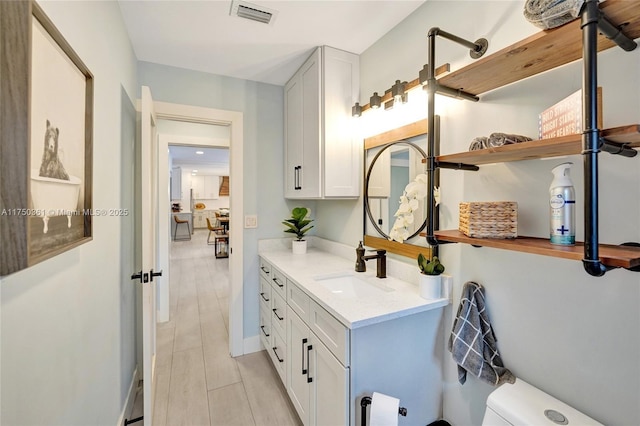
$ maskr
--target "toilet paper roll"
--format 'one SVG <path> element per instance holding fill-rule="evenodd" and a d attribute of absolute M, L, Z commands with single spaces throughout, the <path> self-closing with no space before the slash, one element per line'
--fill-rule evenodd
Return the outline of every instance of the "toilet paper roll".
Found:
<path fill-rule="evenodd" d="M 369 426 L 398 426 L 399 399 L 380 393 L 374 392 L 372 397 Z"/>

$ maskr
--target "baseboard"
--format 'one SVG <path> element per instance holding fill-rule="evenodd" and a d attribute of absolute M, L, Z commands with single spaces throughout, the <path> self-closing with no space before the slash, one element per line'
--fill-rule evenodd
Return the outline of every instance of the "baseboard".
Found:
<path fill-rule="evenodd" d="M 135 400 L 137 387 L 139 379 L 138 376 L 138 371 L 137 366 L 135 370 L 134 370 L 132 378 L 125 403 L 119 418 L 116 426 L 124 426 L 125 419 L 129 417 L 132 412 Z"/>
<path fill-rule="evenodd" d="M 263 349 L 261 345 L 260 337 L 261 336 L 258 335 L 247 338 L 246 337 L 243 341 L 243 354 L 247 354 L 261 351 Z"/>

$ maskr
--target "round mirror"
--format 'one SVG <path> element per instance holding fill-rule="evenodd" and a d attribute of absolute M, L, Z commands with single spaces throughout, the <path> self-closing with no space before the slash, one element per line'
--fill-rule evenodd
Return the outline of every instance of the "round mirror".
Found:
<path fill-rule="evenodd" d="M 389 239 L 389 231 L 395 220 L 394 216 L 399 207 L 400 199 L 408 183 L 412 182 L 419 173 L 424 173 L 424 167 L 422 161 L 426 156 L 425 152 L 415 143 L 407 141 L 396 141 L 371 149 L 367 149 L 367 161 L 369 165 L 365 179 L 364 198 L 364 207 L 369 220 L 365 221 L 367 226 L 371 225 L 374 230 L 385 239 Z M 424 201 L 422 201 L 419 208 L 414 213 L 414 221 L 407 241 L 417 236 L 426 226 L 426 218 Z"/>

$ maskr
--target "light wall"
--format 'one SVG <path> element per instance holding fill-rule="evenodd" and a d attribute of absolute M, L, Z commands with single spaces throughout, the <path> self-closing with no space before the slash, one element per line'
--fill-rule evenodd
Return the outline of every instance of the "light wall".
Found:
<path fill-rule="evenodd" d="M 139 61 L 138 72 L 140 85 L 150 86 L 154 101 L 174 103 L 243 112 L 244 158 L 244 215 L 258 214 L 258 229 L 244 229 L 244 340 L 256 338 L 258 334 L 258 267 L 257 240 L 264 238 L 278 238 L 284 235 L 280 222 L 289 215 L 289 208 L 284 200 L 283 141 L 283 87 Z"/>
<path fill-rule="evenodd" d="M 94 217 L 92 241 L 34 266 L 1 279 L 1 370 L 2 406 L 0 422 L 5 425 L 39 425 L 50 424 L 71 425 L 102 424 L 115 425 L 125 404 L 135 367 L 135 284 L 129 279 L 134 267 L 134 244 L 133 185 L 135 128 L 136 60 L 121 18 L 119 7 L 116 2 L 40 2 L 42 8 L 94 75 L 93 186 L 93 209 L 131 209 L 127 217 Z"/>
<path fill-rule="evenodd" d="M 584 272 L 581 262 L 463 245 L 450 244 L 442 247 L 441 256 L 448 272 L 454 276 L 454 305 L 446 309 L 445 333 L 446 345 L 463 284 L 472 279 L 486 288 L 487 304 L 504 362 L 517 376 L 605 424 L 640 424 L 640 310 L 640 274 L 614 269 L 601 278 L 594 278 Z M 470 40 L 485 36 L 489 41 L 489 54 L 538 31 L 522 17 L 522 2 L 486 1 L 429 1 L 361 55 L 361 104 L 366 104 L 373 91 L 384 92 L 396 79 L 413 80 L 426 62 L 428 29 L 435 26 Z M 474 137 L 497 132 L 517 133 L 536 137 L 538 113 L 579 89 L 581 85 L 581 63 L 576 63 L 483 95 L 479 103 L 436 97 L 436 113 L 442 116 L 441 141 L 442 153 L 465 151 Z M 577 223 L 583 224 L 582 158 L 578 156 L 483 166 L 479 172 L 443 170 L 441 175 L 442 199 L 441 225 L 443 229 L 457 228 L 459 201 L 515 200 L 519 203 L 519 234 L 548 237 L 548 188 L 551 181 L 551 168 L 564 161 L 574 161 L 572 173 L 578 196 Z M 628 241 L 640 241 L 640 158 L 629 159 L 605 154 L 600 154 L 600 220 L 601 242 L 616 244 Z M 599 54 L 599 85 L 603 87 L 605 127 L 637 123 L 640 106 L 640 49 L 628 54 L 616 48 Z M 444 417 L 454 425 L 481 425 L 487 396 L 494 388 L 471 377 L 464 386 L 458 384 L 456 367 L 447 350 L 445 354 Z M 466 49 L 444 39 L 437 39 L 437 66 L 450 61 L 453 70 L 472 61 Z M 350 205 L 344 202 L 319 205 L 324 221 L 331 222 L 357 216 L 359 211 L 349 212 Z M 353 244 L 354 233 L 346 233 L 341 238 L 324 228 L 318 235 Z"/>

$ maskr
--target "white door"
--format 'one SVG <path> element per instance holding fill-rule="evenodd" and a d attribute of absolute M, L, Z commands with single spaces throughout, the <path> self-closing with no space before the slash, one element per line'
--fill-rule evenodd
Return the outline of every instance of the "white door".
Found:
<path fill-rule="evenodd" d="M 349 412 L 348 408 L 349 394 L 349 370 L 345 367 L 341 363 L 315 335 L 311 334 L 311 341 L 313 348 L 309 362 L 313 383 L 311 399 L 312 413 L 315 417 L 310 424 L 323 425 L 345 425 L 349 423 Z"/>
<path fill-rule="evenodd" d="M 302 164 L 302 119 L 303 115 L 302 106 L 302 88 L 299 75 L 298 73 L 285 85 L 285 98 L 284 102 L 285 114 L 285 198 L 298 198 L 300 189 L 300 168 Z"/>
<path fill-rule="evenodd" d="M 310 405 L 310 382 L 307 380 L 311 377 L 309 357 L 311 351 L 309 338 L 311 334 L 307 326 L 289 306 L 287 309 L 287 323 L 286 327 L 288 351 L 288 357 L 289 361 L 287 375 L 287 390 L 291 400 L 303 424 L 306 426 L 310 425 L 311 418 Z"/>
<path fill-rule="evenodd" d="M 141 207 L 138 212 L 141 216 L 137 222 L 141 228 L 141 253 L 143 277 L 141 285 L 142 289 L 142 354 L 144 421 L 145 425 L 152 425 L 154 394 L 156 342 L 156 286 L 158 279 L 154 276 L 157 256 L 156 247 L 158 213 L 157 198 L 157 160 L 156 121 L 150 89 L 143 85 L 141 103 L 141 152 L 139 166 L 141 173 L 140 185 Z"/>

